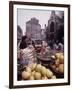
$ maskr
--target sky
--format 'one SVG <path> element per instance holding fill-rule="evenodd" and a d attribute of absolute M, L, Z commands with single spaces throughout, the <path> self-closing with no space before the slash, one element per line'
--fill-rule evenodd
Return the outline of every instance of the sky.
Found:
<path fill-rule="evenodd" d="M 20 26 L 23 31 L 23 36 L 25 34 L 26 28 L 26 22 L 30 20 L 30 19 L 34 17 L 39 20 L 39 24 L 41 25 L 41 29 L 44 29 L 45 27 L 45 23 L 47 27 L 48 23 L 49 18 L 50 20 L 51 10 L 50 11 L 48 10 L 41 10 L 37 9 L 39 10 L 27 9 L 19 9 L 18 7 L 17 12 L 17 25 L 21 25 Z M 61 11 L 55 11 L 55 13 L 59 16 L 61 16 Z"/>

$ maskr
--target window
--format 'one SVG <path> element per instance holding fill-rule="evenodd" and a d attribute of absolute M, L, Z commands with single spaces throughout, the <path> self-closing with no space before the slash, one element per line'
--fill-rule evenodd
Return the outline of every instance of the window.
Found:
<path fill-rule="evenodd" d="M 50 27 L 50 32 L 54 32 L 54 22 L 51 22 Z"/>

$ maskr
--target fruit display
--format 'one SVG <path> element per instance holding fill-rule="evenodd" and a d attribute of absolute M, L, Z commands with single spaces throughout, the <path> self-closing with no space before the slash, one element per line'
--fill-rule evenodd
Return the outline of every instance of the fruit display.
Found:
<path fill-rule="evenodd" d="M 52 56 L 53 61 L 54 61 L 51 65 L 51 69 L 57 74 L 59 74 L 58 77 L 64 77 L 64 57 L 63 53 L 56 53 L 56 54 Z"/>
<path fill-rule="evenodd" d="M 21 77 L 22 75 L 22 80 L 43 80 L 52 79 L 56 79 L 56 77 L 51 70 L 45 67 L 40 64 L 37 64 L 35 63 L 27 67 L 26 68 L 24 71 L 22 71 Z"/>
<path fill-rule="evenodd" d="M 52 79 L 56 79 L 56 76 L 54 75 L 53 74 Z"/>
<path fill-rule="evenodd" d="M 24 79 L 28 79 L 31 75 L 31 73 L 27 71 L 23 71 L 22 74 L 22 78 Z"/>
<path fill-rule="evenodd" d="M 53 76 L 53 72 L 51 70 L 47 69 L 47 77 L 50 78 Z"/>
<path fill-rule="evenodd" d="M 37 80 L 40 80 L 41 78 L 41 73 L 39 72 L 35 72 L 34 78 Z"/>
<path fill-rule="evenodd" d="M 64 73 L 64 64 L 60 64 L 59 67 L 59 69 L 58 69 L 60 73 Z"/>

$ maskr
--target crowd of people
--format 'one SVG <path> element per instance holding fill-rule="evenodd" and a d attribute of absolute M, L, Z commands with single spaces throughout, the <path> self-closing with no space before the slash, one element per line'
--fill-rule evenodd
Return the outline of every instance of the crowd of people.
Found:
<path fill-rule="evenodd" d="M 26 36 L 23 36 L 20 42 L 18 43 L 17 48 L 18 49 L 17 54 L 17 58 L 20 59 L 21 59 L 21 57 L 23 53 L 24 50 L 27 49 L 31 49 L 32 51 L 32 48 L 35 52 L 36 47 L 35 46 L 35 42 L 31 40 L 31 39 Z M 64 49 L 64 44 L 61 44 L 63 43 L 56 41 L 57 42 L 53 42 L 50 40 L 47 44 L 47 41 L 42 41 L 41 46 L 40 52 L 43 53 L 47 50 L 50 49 L 51 50 L 55 50 L 62 51 L 63 53 Z"/>
<path fill-rule="evenodd" d="M 22 65 L 23 66 L 28 66 L 29 64 L 29 66 L 34 63 L 36 62 L 37 63 L 38 62 L 36 56 L 36 47 L 37 49 L 35 42 L 31 40 L 31 39 L 26 36 L 23 36 L 20 42 L 18 43 L 17 48 L 17 60 L 18 64 Z M 39 53 L 44 54 L 47 52 L 51 50 L 56 51 L 57 50 L 58 51 L 62 51 L 63 53 L 64 49 L 64 45 L 60 42 L 56 41 L 57 42 L 51 42 L 51 40 L 48 44 L 47 41 L 42 41 L 40 47 Z M 19 68 L 20 70 L 20 67 Z"/>

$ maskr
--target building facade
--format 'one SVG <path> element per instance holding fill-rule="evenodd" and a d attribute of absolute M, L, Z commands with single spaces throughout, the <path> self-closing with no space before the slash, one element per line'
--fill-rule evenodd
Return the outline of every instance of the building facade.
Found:
<path fill-rule="evenodd" d="M 56 40 L 60 41 L 64 36 L 64 16 L 63 18 L 64 14 L 62 17 L 62 18 L 56 15 L 55 11 L 52 11 L 51 14 L 50 19 L 48 21 L 48 26 L 46 28 L 46 37 L 47 41 L 51 40 L 52 41 L 56 41 Z"/>
<path fill-rule="evenodd" d="M 35 40 L 41 40 L 41 25 L 39 24 L 39 20 L 38 20 L 35 18 L 30 18 L 32 19 L 27 22 L 26 23 L 26 36 L 30 38 L 34 41 Z"/>
<path fill-rule="evenodd" d="M 23 35 L 23 33 L 21 28 L 18 24 L 17 29 L 17 46 L 19 42 L 20 42 Z"/>
<path fill-rule="evenodd" d="M 46 23 L 44 29 L 41 29 L 42 40 L 45 41 L 46 41 Z"/>

